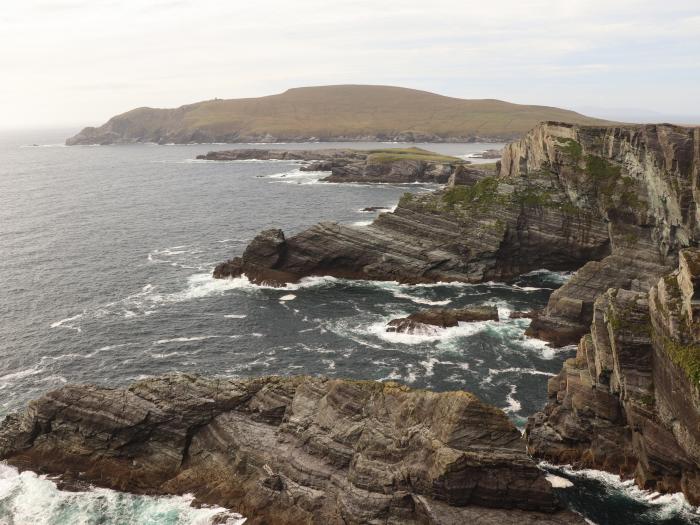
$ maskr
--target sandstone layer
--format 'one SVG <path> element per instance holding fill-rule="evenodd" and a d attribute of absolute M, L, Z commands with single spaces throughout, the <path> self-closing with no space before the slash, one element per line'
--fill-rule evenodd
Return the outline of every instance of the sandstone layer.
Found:
<path fill-rule="evenodd" d="M 581 339 L 576 357 L 568 360 L 560 374 L 550 380 L 548 393 L 551 399 L 544 411 L 530 418 L 526 433 L 529 452 L 554 462 L 602 469 L 633 477 L 641 487 L 663 492 L 683 492 L 692 504 L 700 505 L 700 300 L 700 250 L 690 249 L 681 252 L 679 269 L 657 281 L 648 293 L 612 288 L 595 300 L 591 331 Z"/>
<path fill-rule="evenodd" d="M 208 379 L 179 373 L 141 381 L 125 389 L 69 385 L 32 402 L 24 412 L 8 416 L 0 427 L 0 457 L 19 467 L 60 475 L 67 482 L 88 482 L 115 489 L 156 494 L 194 493 L 198 500 L 232 508 L 248 517 L 250 523 L 301 524 L 459 524 L 584 523 L 579 517 L 561 510 L 546 476 L 527 455 L 521 435 L 501 410 L 486 405 L 467 392 L 435 393 L 410 389 L 397 384 L 304 377 L 269 377 L 247 380 Z"/>

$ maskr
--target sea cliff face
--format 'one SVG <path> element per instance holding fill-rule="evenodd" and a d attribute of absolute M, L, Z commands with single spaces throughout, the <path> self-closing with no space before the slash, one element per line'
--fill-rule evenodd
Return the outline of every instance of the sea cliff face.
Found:
<path fill-rule="evenodd" d="M 192 493 L 201 501 L 230 507 L 246 515 L 251 523 L 301 524 L 432 524 L 483 523 L 516 524 L 534 522 L 552 525 L 583 523 L 582 518 L 561 510 L 545 475 L 527 455 L 521 434 L 500 410 L 486 405 L 467 392 L 435 393 L 410 389 L 399 384 L 303 377 L 266 377 L 244 381 L 206 378 L 181 374 L 143 380 L 123 389 L 71 385 L 50 393 L 31 403 L 25 412 L 9 416 L 0 427 L 0 457 L 19 467 L 62 475 L 62 482 L 75 485 L 87 482 L 121 490 L 159 494 Z"/>
<path fill-rule="evenodd" d="M 581 339 L 576 357 L 567 361 L 561 373 L 550 380 L 548 392 L 551 400 L 543 412 L 530 418 L 526 432 L 529 453 L 552 461 L 608 470 L 633 477 L 641 487 L 662 492 L 683 492 L 693 505 L 700 504 L 700 312 L 697 299 L 700 289 L 700 249 L 681 251 L 679 269 L 658 280 L 648 293 L 612 288 L 596 299 L 590 332 Z"/>
<path fill-rule="evenodd" d="M 696 244 L 698 239 L 698 175 L 700 167 L 700 128 L 689 128 L 670 125 L 655 125 L 620 127 L 582 127 L 558 123 L 546 123 L 537 127 L 522 140 L 505 148 L 501 163 L 501 178 L 529 177 L 544 170 L 555 174 L 572 206 L 602 219 L 609 230 L 611 253 L 601 261 L 591 262 L 580 269 L 568 283 L 553 294 L 545 312 L 533 322 L 531 333 L 540 337 L 553 339 L 562 344 L 576 342 L 587 330 L 592 320 L 594 300 L 610 287 L 647 291 L 660 276 L 670 271 L 676 265 L 678 249 Z"/>

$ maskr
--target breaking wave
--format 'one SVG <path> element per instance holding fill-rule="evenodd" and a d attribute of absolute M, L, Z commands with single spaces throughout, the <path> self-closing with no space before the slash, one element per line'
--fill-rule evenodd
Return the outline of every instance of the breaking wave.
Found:
<path fill-rule="evenodd" d="M 178 496 L 158 497 L 134 495 L 100 488 L 71 492 L 58 489 L 55 483 L 43 476 L 27 471 L 20 473 L 12 467 L 0 462 L 0 523 L 11 523 L 17 525 L 54 525 L 58 523 L 81 525 L 99 523 L 116 525 L 128 523 L 170 525 L 242 525 L 246 520 L 242 516 L 217 506 L 196 508 L 191 505 L 194 498 L 190 496 Z"/>

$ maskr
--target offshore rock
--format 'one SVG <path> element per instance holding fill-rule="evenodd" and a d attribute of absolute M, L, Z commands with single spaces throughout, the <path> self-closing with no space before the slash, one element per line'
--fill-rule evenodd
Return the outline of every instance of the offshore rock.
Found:
<path fill-rule="evenodd" d="M 700 250 L 689 249 L 681 252 L 678 270 L 658 280 L 648 293 L 612 288 L 595 301 L 591 331 L 580 340 L 576 358 L 567 361 L 561 373 L 549 381 L 550 401 L 544 411 L 530 418 L 526 432 L 529 453 L 551 461 L 607 470 L 634 478 L 641 487 L 662 492 L 683 492 L 692 505 L 700 504 L 700 309 Z"/>
<path fill-rule="evenodd" d="M 68 483 L 87 482 L 120 490 L 154 494 L 193 493 L 199 501 L 237 509 L 254 524 L 386 524 L 537 523 L 559 525 L 584 522 L 578 516 L 562 511 L 544 474 L 527 455 L 519 432 L 503 413 L 465 392 L 435 393 L 410 389 L 399 384 L 303 377 L 268 377 L 246 380 L 209 379 L 193 375 L 177 374 L 140 381 L 125 389 L 70 385 L 32 401 L 24 412 L 8 416 L 0 427 L 0 458 L 14 465 L 60 476 Z"/>
<path fill-rule="evenodd" d="M 415 147 L 413 148 L 391 148 L 375 150 L 335 149 L 307 150 L 286 150 L 242 149 L 210 152 L 197 158 L 203 160 L 231 161 L 236 160 L 294 160 L 310 162 L 301 167 L 300 171 L 327 171 L 332 173 L 321 180 L 328 182 L 396 183 L 421 182 L 447 183 L 457 170 L 469 162 L 458 158 L 442 155 Z"/>
<path fill-rule="evenodd" d="M 428 309 L 413 313 L 406 317 L 392 320 L 387 324 L 386 331 L 411 334 L 424 332 L 428 329 L 455 327 L 461 322 L 492 321 L 499 321 L 498 309 L 494 306 L 483 306 L 481 307 L 473 307 L 446 309 L 442 308 Z"/>

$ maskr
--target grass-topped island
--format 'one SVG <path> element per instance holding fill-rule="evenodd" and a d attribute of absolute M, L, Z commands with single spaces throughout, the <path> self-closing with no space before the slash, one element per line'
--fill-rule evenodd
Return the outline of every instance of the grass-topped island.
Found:
<path fill-rule="evenodd" d="M 384 183 L 428 182 L 447 183 L 453 175 L 457 174 L 459 168 L 470 163 L 457 157 L 444 155 L 417 147 L 409 148 L 386 148 L 366 150 L 347 149 L 297 150 L 258 149 L 241 149 L 211 152 L 196 158 L 203 160 L 231 161 L 244 160 L 295 160 L 304 162 L 302 171 L 327 171 L 332 173 L 322 180 L 329 182 L 361 182 Z"/>

